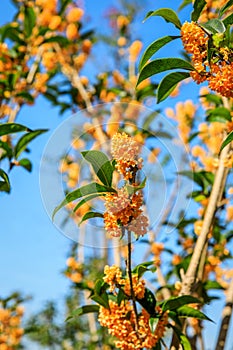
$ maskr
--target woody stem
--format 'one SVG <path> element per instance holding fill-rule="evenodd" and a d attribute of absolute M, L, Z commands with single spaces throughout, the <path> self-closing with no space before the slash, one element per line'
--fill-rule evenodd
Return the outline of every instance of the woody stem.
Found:
<path fill-rule="evenodd" d="M 133 287 L 132 271 L 131 267 L 132 263 L 131 258 L 131 232 L 129 231 L 127 231 L 128 235 L 128 251 L 127 266 L 127 270 L 129 278 L 130 284 L 130 295 L 132 299 L 133 307 L 136 319 L 135 327 L 136 333 L 138 330 L 138 314 L 137 310 L 136 301 L 135 295 Z"/>

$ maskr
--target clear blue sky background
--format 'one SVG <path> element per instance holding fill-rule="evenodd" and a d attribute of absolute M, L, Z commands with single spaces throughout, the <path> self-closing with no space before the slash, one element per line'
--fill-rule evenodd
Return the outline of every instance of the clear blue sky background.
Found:
<path fill-rule="evenodd" d="M 71 242 L 68 238 L 64 237 L 53 225 L 43 206 L 40 193 L 39 178 L 39 168 L 43 150 L 52 133 L 68 115 L 64 116 L 58 116 L 58 109 L 50 107 L 47 102 L 40 98 L 33 107 L 24 107 L 16 121 L 33 129 L 40 128 L 49 128 L 49 132 L 41 136 L 32 143 L 30 158 L 33 162 L 33 171 L 31 175 L 23 169 L 18 168 L 13 170 L 11 174 L 12 190 L 11 195 L 0 194 L 1 207 L 0 216 L 0 278 L 1 284 L 0 295 L 5 296 L 16 290 L 22 291 L 26 295 L 32 295 L 34 299 L 25 306 L 28 313 L 40 309 L 44 302 L 50 298 L 61 302 L 68 289 L 69 281 L 62 276 L 60 272 L 65 266 L 65 261 Z M 168 30 L 172 28 L 161 19 L 157 18 L 142 24 L 142 18 L 140 18 L 134 28 L 137 37 L 143 39 L 145 47 L 158 37 L 168 34 Z M 110 7 L 116 4 L 116 1 L 104 0 L 100 1 L 84 0 L 85 12 L 91 20 L 93 25 L 103 32 L 108 28 L 102 14 Z M 9 0 L 0 0 L 0 26 L 12 18 L 14 7 Z M 181 1 L 158 1 L 148 0 L 145 6 L 145 15 L 149 10 L 161 7 L 172 7 L 176 10 Z M 93 62 L 102 62 L 107 60 L 103 50 L 97 50 L 93 58 Z M 191 90 L 187 88 L 183 94 L 183 98 L 192 98 L 197 95 L 197 86 Z M 208 308 L 209 316 L 219 318 L 212 309 Z M 180 17 L 185 21 L 188 11 L 184 10 Z M 176 100 L 168 101 L 161 106 L 173 105 Z M 169 52 L 165 50 L 160 54 L 169 56 Z M 217 308 L 220 313 L 220 303 Z M 90 71 L 91 76 L 94 71 Z M 212 340 L 214 335 L 212 332 Z"/>

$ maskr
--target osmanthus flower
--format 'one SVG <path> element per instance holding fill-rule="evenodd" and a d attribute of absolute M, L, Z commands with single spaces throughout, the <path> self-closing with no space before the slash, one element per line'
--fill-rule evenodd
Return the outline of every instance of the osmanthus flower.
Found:
<path fill-rule="evenodd" d="M 129 301 L 122 301 L 119 306 L 115 301 L 111 300 L 109 302 L 109 309 L 100 306 L 98 320 L 103 327 L 107 327 L 109 333 L 117 338 L 115 342 L 115 346 L 120 349 L 124 350 L 145 349 L 152 349 L 158 342 L 163 336 L 168 322 L 168 317 L 167 313 L 163 313 L 157 324 L 155 331 L 154 330 L 153 334 L 149 326 L 149 322 L 150 316 L 144 308 L 141 313 L 138 317 L 138 331 L 135 330 L 136 317 L 134 313 L 133 307 Z M 155 310 L 158 312 L 161 310 Z"/>

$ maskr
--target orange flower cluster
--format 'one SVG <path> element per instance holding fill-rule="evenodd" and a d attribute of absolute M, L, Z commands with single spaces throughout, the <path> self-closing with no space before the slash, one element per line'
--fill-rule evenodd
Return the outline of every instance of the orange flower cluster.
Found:
<path fill-rule="evenodd" d="M 138 323 L 139 327 L 137 333 L 135 330 L 135 326 L 136 318 L 134 313 L 133 308 L 130 302 L 126 302 L 122 301 L 120 305 L 111 300 L 109 302 L 110 309 L 107 309 L 101 306 L 100 307 L 98 319 L 100 323 L 103 327 L 107 327 L 109 334 L 114 335 L 118 340 L 114 342 L 116 347 L 123 350 L 146 349 L 152 349 L 164 335 L 165 329 L 168 322 L 168 317 L 166 313 L 162 315 L 158 322 L 156 329 L 154 333 L 151 332 L 149 325 L 149 320 L 150 316 L 143 308 L 141 313 L 138 318 Z"/>
<path fill-rule="evenodd" d="M 191 54 L 193 66 L 196 70 L 190 73 L 192 77 L 198 84 L 207 80 L 210 88 L 215 91 L 226 97 L 233 97 L 233 64 L 230 58 L 232 55 L 232 50 L 225 48 L 215 49 L 219 51 L 219 54 L 214 56 L 211 63 L 209 64 L 207 56 L 208 36 L 204 31 L 197 23 L 193 22 L 185 22 L 181 29 L 181 35 L 183 44 L 185 49 L 187 53 Z"/>
<path fill-rule="evenodd" d="M 24 333 L 24 331 L 20 326 L 21 322 L 21 318 L 23 315 L 24 311 L 23 307 L 19 306 L 18 305 L 15 309 L 5 308 L 0 308 L 0 350 L 14 350 L 19 344 Z"/>
<path fill-rule="evenodd" d="M 141 148 L 139 144 L 134 139 L 130 137 L 125 133 L 116 133 L 112 139 L 111 149 L 111 153 L 113 157 L 116 161 L 116 169 L 123 175 L 126 180 L 132 179 L 137 171 L 142 168 L 142 159 L 138 158 Z"/>
<path fill-rule="evenodd" d="M 71 281 L 75 283 L 79 283 L 83 280 L 82 265 L 77 261 L 76 261 L 74 257 L 69 257 L 66 262 L 67 267 L 68 265 L 68 269 L 65 273 L 65 274 Z"/>
<path fill-rule="evenodd" d="M 122 278 L 122 272 L 120 268 L 114 265 L 110 266 L 106 265 L 104 269 L 104 273 L 105 275 L 103 278 L 104 282 L 108 283 L 109 285 L 109 291 L 115 293 L 117 288 L 122 288 L 124 291 L 126 295 L 130 296 L 131 294 L 130 281 L 128 277 L 124 278 Z M 133 285 L 134 295 L 139 299 L 143 298 L 145 293 L 145 281 L 142 279 L 138 279 L 140 278 L 136 275 L 132 275 Z"/>
<path fill-rule="evenodd" d="M 120 237 L 122 234 L 122 227 L 134 232 L 138 236 L 146 234 L 147 230 L 148 223 L 148 219 L 143 215 L 141 207 L 143 201 L 141 192 L 135 193 L 131 196 L 128 195 L 126 188 L 122 187 L 116 194 L 108 193 L 105 197 L 105 202 L 106 212 L 104 213 L 104 217 L 105 229 L 111 236 L 116 237 Z"/>

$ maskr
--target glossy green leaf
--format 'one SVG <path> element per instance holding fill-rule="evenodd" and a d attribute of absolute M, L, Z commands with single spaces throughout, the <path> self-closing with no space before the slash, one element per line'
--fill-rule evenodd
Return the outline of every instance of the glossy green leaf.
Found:
<path fill-rule="evenodd" d="M 22 136 L 17 143 L 14 150 L 14 154 L 16 159 L 17 159 L 19 155 L 23 152 L 29 143 L 38 136 L 42 134 L 47 131 L 49 130 L 45 129 L 39 129 L 30 132 Z"/>
<path fill-rule="evenodd" d="M 25 6 L 24 17 L 24 28 L 26 36 L 29 37 L 31 35 L 32 31 L 35 26 L 36 22 L 36 15 L 34 10 L 33 7 L 31 7 Z"/>
<path fill-rule="evenodd" d="M 44 39 L 43 43 L 57 43 L 62 46 L 65 46 L 69 44 L 70 42 L 66 37 L 58 35 L 57 35 Z"/>
<path fill-rule="evenodd" d="M 18 28 L 12 27 L 13 26 L 7 24 L 1 28 L 1 33 L 0 31 L 1 37 L 1 41 L 4 42 L 7 38 L 21 45 L 25 44 L 25 42 L 21 39 L 19 33 L 20 35 L 20 30 Z"/>
<path fill-rule="evenodd" d="M 220 150 L 220 152 L 231 142 L 233 141 L 233 131 L 231 131 L 226 138 L 222 144 Z"/>
<path fill-rule="evenodd" d="M 187 304 L 194 303 L 200 303 L 200 300 L 191 296 L 187 295 L 183 295 L 185 296 L 173 297 L 167 300 L 160 305 L 162 308 L 163 312 L 167 311 L 168 310 L 176 310 L 182 306 Z"/>
<path fill-rule="evenodd" d="M 25 126 L 20 124 L 14 123 L 3 123 L 5 124 L 0 124 L 0 136 L 1 136 L 14 133 L 25 131 L 32 131 L 32 130 Z"/>
<path fill-rule="evenodd" d="M 158 87 L 157 94 L 157 103 L 161 102 L 167 98 L 176 87 L 179 82 L 190 77 L 190 74 L 186 72 L 173 72 L 169 74 L 162 79 Z"/>
<path fill-rule="evenodd" d="M 97 305 L 85 305 L 81 307 L 80 307 L 72 312 L 66 319 L 66 321 L 68 321 L 74 318 L 76 318 L 82 315 L 89 313 L 99 312 L 99 306 Z"/>
<path fill-rule="evenodd" d="M 182 333 L 181 332 L 177 327 L 173 326 L 172 327 L 177 336 L 179 340 L 183 350 L 192 350 L 191 344 L 190 343 L 187 337 Z"/>
<path fill-rule="evenodd" d="M 112 181 L 113 170 L 114 170 L 112 165 L 110 161 L 106 155 L 103 152 L 95 150 L 91 150 L 89 151 L 85 151 L 81 152 L 81 153 L 85 160 L 87 160 L 92 166 L 95 173 L 101 182 L 105 185 L 111 187 Z"/>
<path fill-rule="evenodd" d="M 106 291 L 108 289 L 109 285 L 101 279 L 97 279 L 95 283 L 94 290 L 94 294 L 100 295 Z"/>
<path fill-rule="evenodd" d="M 182 306 L 177 309 L 176 310 L 177 315 L 180 317 L 191 317 L 202 320 L 207 320 L 213 322 L 210 318 L 208 318 L 205 314 L 198 310 L 193 308 L 186 305 Z"/>
<path fill-rule="evenodd" d="M 116 190 L 113 189 L 103 185 L 94 182 L 87 185 L 81 187 L 67 194 L 65 198 L 54 210 L 52 216 L 53 219 L 55 215 L 62 207 L 63 207 L 69 203 L 74 201 L 80 198 L 87 196 L 96 194 L 96 196 L 103 195 L 104 195 L 109 192 L 113 192 L 116 193 Z"/>
<path fill-rule="evenodd" d="M 140 61 L 139 65 L 139 69 L 140 71 L 143 67 L 148 61 L 157 51 L 168 43 L 178 38 L 180 38 L 180 36 L 165 36 L 155 41 L 150 45 L 148 47 L 144 53 Z"/>
<path fill-rule="evenodd" d="M 207 290 L 216 289 L 219 290 L 217 289 L 221 290 L 225 288 L 218 282 L 213 280 L 211 280 L 213 281 L 209 280 L 207 281 L 203 284 L 204 289 Z"/>
<path fill-rule="evenodd" d="M 204 0 L 195 0 L 194 4 L 193 5 L 193 10 L 191 14 L 191 20 L 195 22 L 199 19 L 200 16 L 202 11 L 204 8 L 206 4 L 206 1 Z"/>
<path fill-rule="evenodd" d="M 27 171 L 31 172 L 32 170 L 32 164 L 30 160 L 25 158 L 24 158 L 19 161 L 19 165 L 26 169 Z"/>
<path fill-rule="evenodd" d="M 89 201 L 93 199 L 103 195 L 102 193 L 98 194 L 95 193 L 95 194 L 88 196 L 85 197 L 85 198 L 78 202 L 78 204 L 74 207 L 73 212 L 76 212 L 81 206 L 85 204 Z"/>
<path fill-rule="evenodd" d="M 230 112 L 227 108 L 223 107 L 219 107 L 212 109 L 208 111 L 207 112 L 207 121 L 214 122 L 212 121 L 217 121 L 222 122 L 231 121 L 231 116 Z"/>
<path fill-rule="evenodd" d="M 226 28 L 228 25 L 232 25 L 233 23 L 233 13 L 231 14 L 223 20 L 223 22 Z"/>
<path fill-rule="evenodd" d="M 203 24 L 200 25 L 211 34 L 222 33 L 224 33 L 226 29 L 225 25 L 224 25 L 223 21 L 220 20 L 216 18 L 214 18 Z"/>
<path fill-rule="evenodd" d="M 153 317 L 156 313 L 155 309 L 156 305 L 156 300 L 154 294 L 147 288 L 146 287 L 144 297 L 140 299 L 137 299 L 138 303 L 143 306 L 148 313 Z"/>
<path fill-rule="evenodd" d="M 120 305 L 122 301 L 127 299 L 129 297 L 127 297 L 122 289 L 121 288 L 118 292 L 117 297 L 117 304 Z"/>
<path fill-rule="evenodd" d="M 138 275 L 136 276 L 140 277 L 147 271 L 155 271 L 156 269 L 156 267 L 154 265 L 154 261 L 148 261 L 150 262 L 145 262 L 137 265 L 132 271 L 132 273 Z M 153 267 L 151 268 L 148 267 L 151 266 L 153 265 Z"/>
<path fill-rule="evenodd" d="M 13 152 L 11 148 L 8 144 L 9 143 L 0 140 L 0 147 L 1 151 L 0 160 L 6 157 L 8 157 L 10 160 L 13 156 Z"/>
<path fill-rule="evenodd" d="M 23 91 L 24 92 L 20 92 L 15 95 L 16 97 L 20 97 L 27 101 L 32 103 L 34 102 L 34 98 L 29 92 Z"/>
<path fill-rule="evenodd" d="M 168 8 L 162 8 L 155 11 L 149 11 L 145 18 L 144 21 L 153 16 L 159 16 L 163 18 L 167 22 L 172 23 L 179 29 L 180 29 L 182 25 L 176 13 L 172 9 Z"/>
<path fill-rule="evenodd" d="M 159 321 L 159 318 L 156 318 L 150 317 L 149 322 L 149 326 L 152 333 L 155 333 L 157 325 Z"/>
<path fill-rule="evenodd" d="M 179 58 L 163 58 L 159 59 L 156 59 L 152 61 L 143 67 L 139 75 L 137 85 L 144 80 L 156 74 L 169 70 L 178 69 L 182 69 L 190 71 L 194 71 L 194 68 L 189 62 Z"/>
<path fill-rule="evenodd" d="M 233 4 L 233 0 L 229 0 L 220 10 L 219 13 L 219 17 L 221 17 Z"/>
<path fill-rule="evenodd" d="M 145 187 L 147 178 L 144 178 L 144 179 L 140 184 L 135 186 L 129 185 L 127 183 L 126 187 L 128 194 L 131 195 L 135 193 L 139 190 L 143 189 Z"/>
<path fill-rule="evenodd" d="M 101 296 L 96 294 L 92 295 L 90 298 L 100 305 L 101 305 L 105 308 L 109 309 L 109 307 L 108 296 L 106 292 L 104 293 L 102 293 Z"/>
<path fill-rule="evenodd" d="M 11 188 L 8 175 L 7 174 L 3 169 L 0 169 L 0 178 L 4 181 L 0 181 L 0 190 L 1 192 L 5 192 L 10 193 Z"/>
<path fill-rule="evenodd" d="M 102 213 L 89 211 L 90 212 L 85 213 L 81 220 L 79 224 L 83 223 L 83 222 L 92 218 L 103 218 L 103 214 Z"/>

